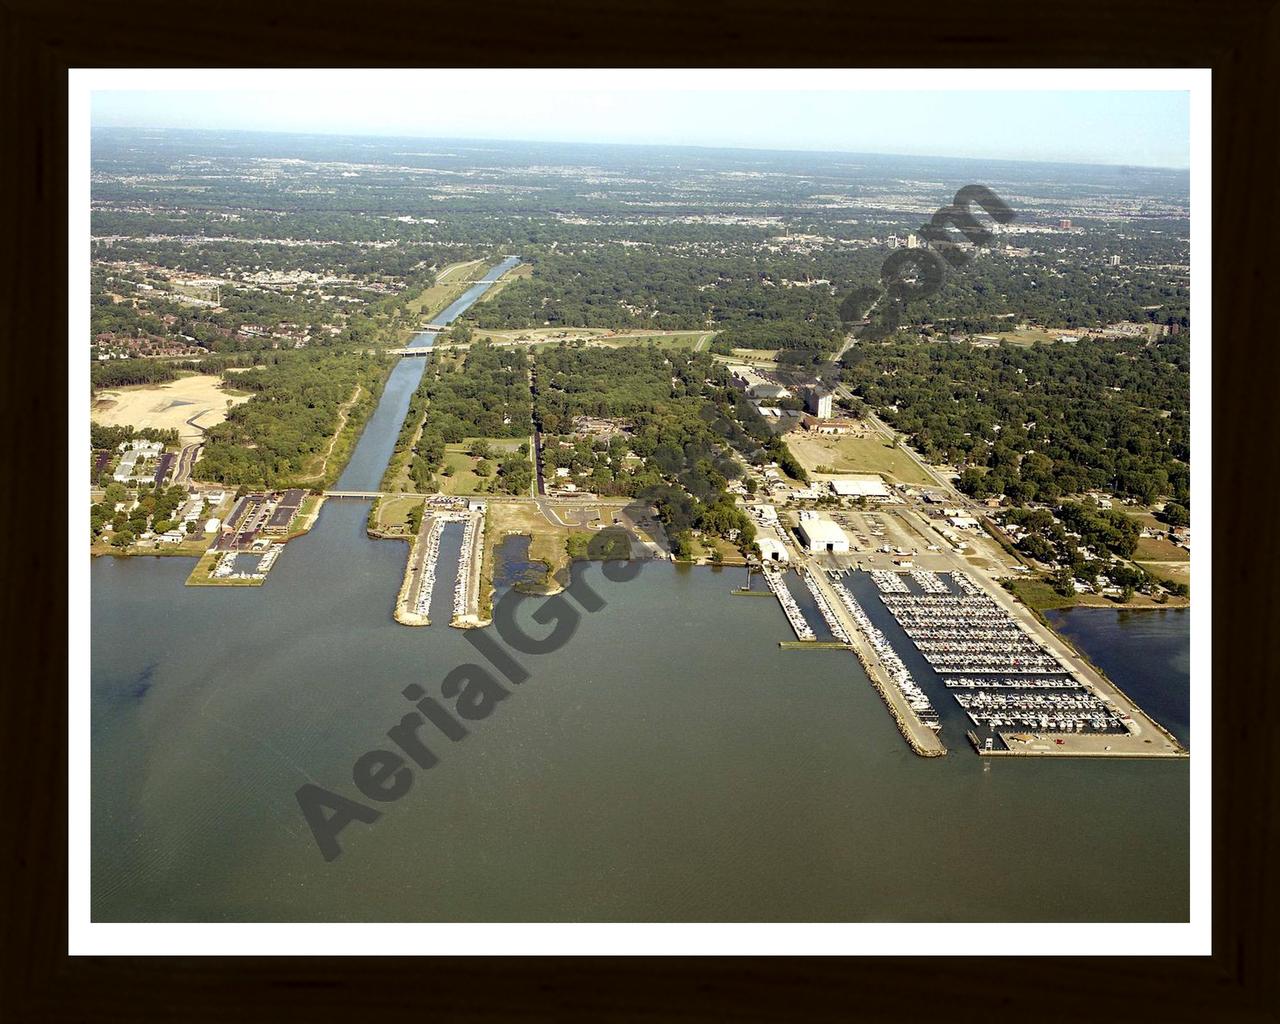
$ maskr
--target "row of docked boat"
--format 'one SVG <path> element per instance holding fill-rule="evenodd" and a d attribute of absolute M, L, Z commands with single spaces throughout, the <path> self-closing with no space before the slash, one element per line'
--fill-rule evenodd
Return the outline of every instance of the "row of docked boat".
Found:
<path fill-rule="evenodd" d="M 465 615 L 471 589 L 470 584 L 473 560 L 474 542 L 478 522 L 483 522 L 483 514 L 469 513 L 466 517 L 460 552 L 458 574 L 455 583 L 453 613 L 455 618 Z"/>
<path fill-rule="evenodd" d="M 426 528 L 426 535 L 419 542 L 426 545 L 421 562 L 421 577 L 414 611 L 418 616 L 428 617 L 436 575 L 441 535 L 442 531 L 439 518 L 433 516 Z"/>
<path fill-rule="evenodd" d="M 1119 733 L 1128 731 L 1128 724 L 1116 710 L 1091 694 L 991 694 L 980 692 L 956 695 L 957 701 L 974 725 L 987 728 L 1018 727 L 1033 729 L 1043 733 L 1080 733 L 1084 732 Z"/>
<path fill-rule="evenodd" d="M 256 572 L 235 572 L 235 563 L 241 552 L 234 550 L 227 551 L 220 555 L 216 564 L 209 574 L 211 578 L 222 580 L 263 580 L 279 553 L 280 545 L 271 545 L 263 556 L 259 560 Z"/>
<path fill-rule="evenodd" d="M 1061 691 L 1087 690 L 1084 685 L 1066 673 L 1060 675 L 1041 677 L 998 677 L 982 676 L 960 677 L 944 677 L 943 682 L 948 689 L 1007 689 L 1016 690 L 1039 689 L 1051 689 Z"/>
<path fill-rule="evenodd" d="M 906 594 L 910 592 L 900 573 L 883 570 L 871 570 L 870 575 L 878 590 L 883 594 Z"/>
<path fill-rule="evenodd" d="M 1129 731 L 1127 723 L 1107 718 L 1074 718 L 1070 717 L 1014 713 L 985 713 L 965 712 L 975 725 L 997 731 L 1003 729 L 1020 729 L 1048 734 L 1074 734 L 1088 732 L 1115 734 Z"/>
<path fill-rule="evenodd" d="M 941 674 L 945 672 L 978 674 L 995 673 L 1039 675 L 1061 673 L 1066 670 L 1059 660 L 1007 614 L 995 601 L 984 595 L 912 595 L 882 594 L 880 598 L 930 665 Z"/>
<path fill-rule="evenodd" d="M 975 726 L 991 730 L 1022 729 L 1050 734 L 1126 732 L 1130 723 L 1115 707 L 1083 683 L 1064 662 L 964 573 L 957 572 L 950 574 L 957 593 L 939 593 L 915 573 L 911 574 L 925 594 L 881 593 L 879 597 Z"/>
<path fill-rule="evenodd" d="M 941 730 L 940 717 L 923 691 L 915 681 L 907 668 L 884 634 L 875 626 L 857 601 L 844 585 L 835 590 L 860 632 L 875 651 L 892 684 L 897 687 L 908 705 L 922 724 L 936 732 Z"/>
<path fill-rule="evenodd" d="M 831 606 L 827 597 L 819 588 L 818 584 L 809 571 L 802 568 L 799 571 L 819 610 L 835 639 L 846 644 L 850 643 L 850 637 Z"/>
<path fill-rule="evenodd" d="M 916 617 L 959 618 L 986 620 L 994 624 L 1007 624 L 1015 628 L 1019 628 L 1017 623 L 1010 619 L 1007 612 L 989 596 L 984 594 L 900 595 L 891 593 L 886 596 L 886 602 L 905 596 L 912 599 L 908 602 L 899 602 Z"/>
<path fill-rule="evenodd" d="M 465 525 L 454 592 L 454 616 L 464 614 L 469 590 L 475 524 L 478 517 L 467 510 L 465 501 L 459 503 L 455 497 L 444 500 L 428 501 L 429 520 L 425 527 L 425 533 L 419 543 L 426 546 L 420 563 L 422 576 L 413 610 L 420 616 L 428 617 L 436 580 L 439 554 L 444 524 L 458 521 Z"/>
<path fill-rule="evenodd" d="M 762 572 L 767 584 L 781 605 L 798 639 L 803 640 L 816 640 L 816 634 L 804 619 L 798 604 L 786 584 L 782 573 L 765 567 Z"/>
<path fill-rule="evenodd" d="M 946 595 L 952 592 L 936 573 L 924 570 L 914 570 L 909 573 L 911 577 L 926 594 Z"/>
<path fill-rule="evenodd" d="M 987 692 L 984 688 L 972 692 L 956 695 L 957 702 L 966 709 L 1031 712 L 1072 712 L 1080 716 L 1087 714 L 1107 714 L 1112 711 L 1099 697 L 1087 692 L 1067 692 L 1055 691 L 1039 693 L 1017 692 Z"/>

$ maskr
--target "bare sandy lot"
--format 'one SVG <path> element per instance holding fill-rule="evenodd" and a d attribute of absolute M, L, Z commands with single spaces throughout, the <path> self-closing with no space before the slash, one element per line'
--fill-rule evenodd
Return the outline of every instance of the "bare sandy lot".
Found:
<path fill-rule="evenodd" d="M 99 391 L 92 400 L 91 420 L 109 426 L 131 425 L 137 428 L 177 429 L 184 444 L 198 441 L 202 436 L 200 427 L 208 428 L 224 420 L 229 406 L 248 401 L 248 396 L 233 396 L 220 389 L 221 377 L 214 375 L 195 375 L 158 385 L 148 385 Z"/>
<path fill-rule="evenodd" d="M 1138 565 L 1159 579 L 1175 583 L 1184 583 L 1189 585 L 1191 581 L 1191 569 L 1189 561 L 1138 561 Z"/>

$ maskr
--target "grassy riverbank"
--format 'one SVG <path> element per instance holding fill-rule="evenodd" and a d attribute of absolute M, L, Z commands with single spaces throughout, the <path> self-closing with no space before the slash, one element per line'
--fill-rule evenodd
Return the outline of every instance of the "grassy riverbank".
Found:
<path fill-rule="evenodd" d="M 1010 580 L 1005 583 L 1006 589 L 1033 611 L 1038 612 L 1076 607 L 1136 609 L 1185 608 L 1190 606 L 1190 598 L 1169 597 L 1162 603 L 1142 594 L 1134 594 L 1130 600 L 1124 602 L 1096 594 L 1074 594 L 1067 596 L 1060 594 L 1043 578 L 1032 576 L 1026 578 Z"/>

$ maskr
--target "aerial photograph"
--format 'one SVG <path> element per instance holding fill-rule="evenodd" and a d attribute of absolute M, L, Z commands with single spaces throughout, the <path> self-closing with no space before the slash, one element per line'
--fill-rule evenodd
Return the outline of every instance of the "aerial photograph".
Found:
<path fill-rule="evenodd" d="M 1192 151 L 1188 94 L 1171 91 L 918 91 L 634 90 L 459 76 L 454 93 L 344 89 L 337 71 L 329 90 L 243 87 L 95 91 L 88 144 L 88 289 L 71 356 L 88 378 L 84 505 L 88 567 L 88 913 L 93 922 L 840 922 L 1181 923 L 1192 917 L 1191 543 Z"/>

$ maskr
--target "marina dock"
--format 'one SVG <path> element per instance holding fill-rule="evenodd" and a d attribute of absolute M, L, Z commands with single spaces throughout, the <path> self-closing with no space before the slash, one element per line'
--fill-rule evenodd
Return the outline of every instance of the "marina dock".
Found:
<path fill-rule="evenodd" d="M 841 626 L 872 685 L 883 700 L 900 732 L 912 750 L 920 756 L 933 757 L 946 755 L 947 748 L 941 739 L 939 719 L 931 704 L 883 635 L 871 622 L 852 594 L 839 581 L 839 573 L 829 574 L 813 571 L 809 575 L 815 589 L 824 595 L 825 601 L 823 605 Z"/>
<path fill-rule="evenodd" d="M 1185 752 L 1177 741 L 1100 675 L 1052 644 L 1046 630 L 1012 615 L 1010 608 L 982 589 L 969 575 L 957 570 L 945 575 L 916 569 L 910 573 L 872 572 L 879 599 L 973 726 L 968 735 L 979 752 L 1100 756 L 1183 756 Z"/>
<path fill-rule="evenodd" d="M 815 580 L 814 573 L 801 569 L 800 574 L 813 597 L 820 613 L 827 624 L 835 640 L 842 646 L 848 646 L 851 642 L 848 632 L 840 621 L 827 597 Z"/>
<path fill-rule="evenodd" d="M 805 620 L 797 602 L 788 589 L 782 572 L 768 569 L 764 569 L 762 573 L 770 589 L 779 602 L 798 639 L 802 641 L 814 641 L 817 635 Z"/>
<path fill-rule="evenodd" d="M 484 502 L 436 495 L 425 496 L 422 521 L 409 553 L 403 582 L 396 601 L 394 619 L 403 625 L 426 626 L 431 624 L 430 610 L 439 572 L 439 557 L 441 540 L 446 523 L 463 523 L 463 531 L 457 574 L 454 578 L 451 625 L 465 628 L 482 624 L 478 616 L 480 555 L 484 530 L 485 508 Z"/>

